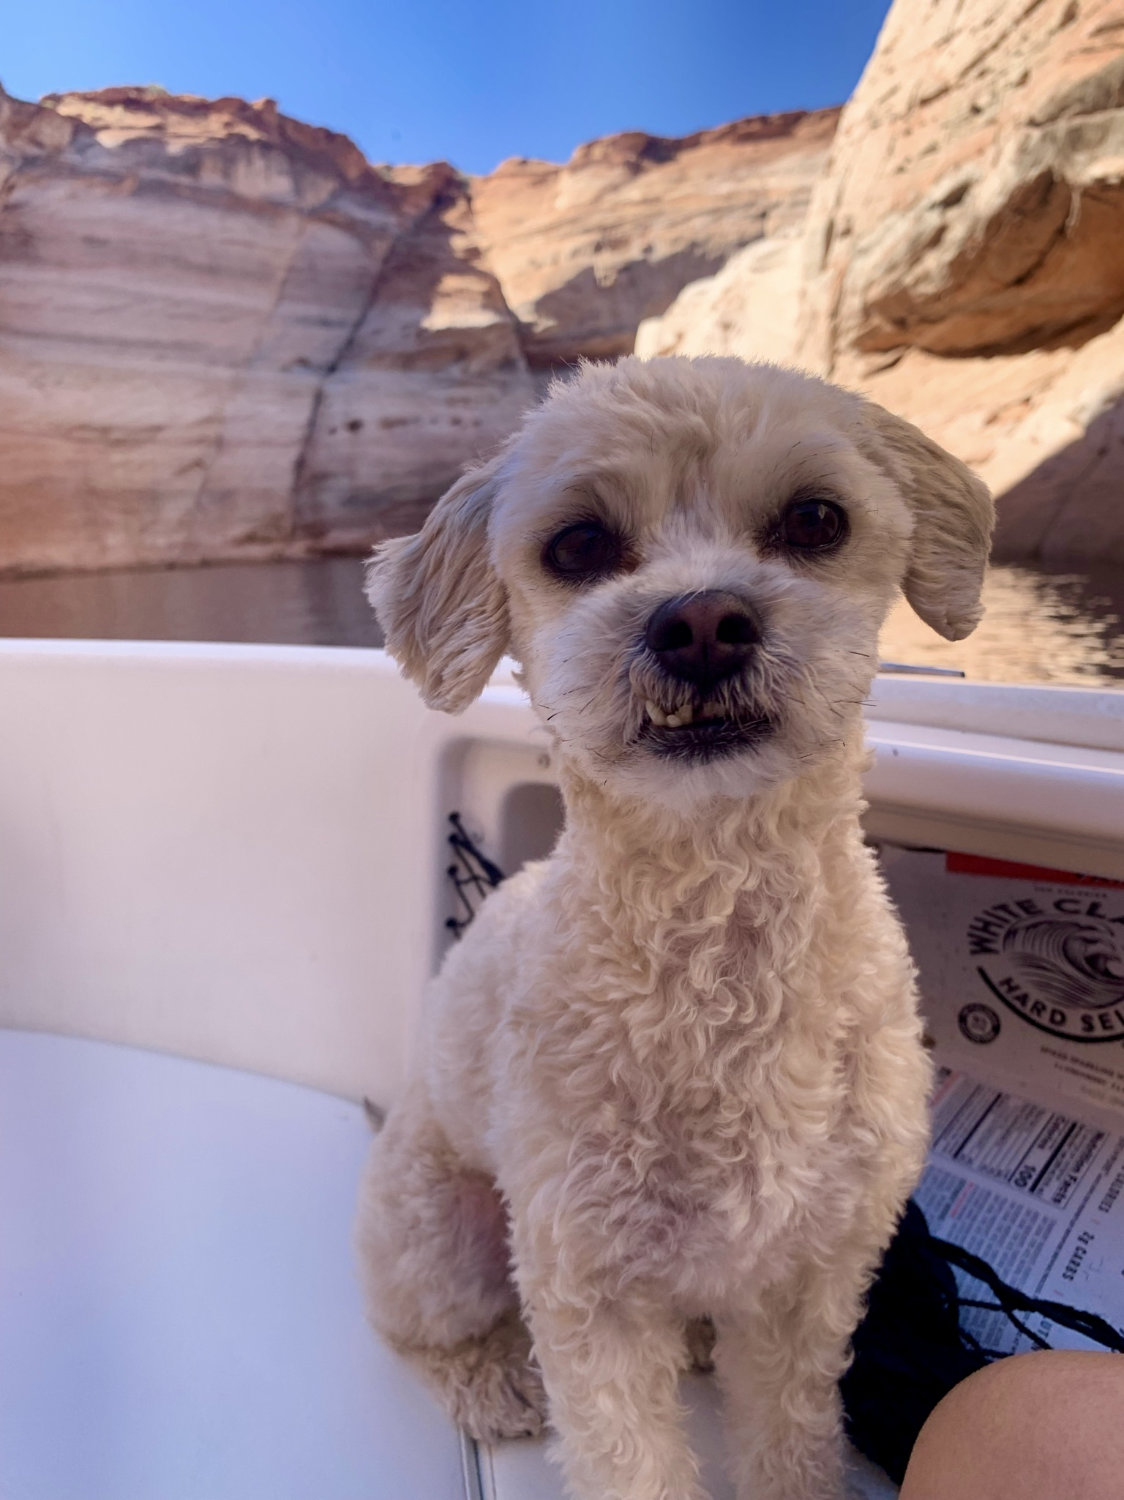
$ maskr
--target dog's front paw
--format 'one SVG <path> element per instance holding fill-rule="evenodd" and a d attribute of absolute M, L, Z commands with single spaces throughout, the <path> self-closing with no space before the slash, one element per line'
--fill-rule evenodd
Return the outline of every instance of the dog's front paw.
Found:
<path fill-rule="evenodd" d="M 530 1337 L 520 1318 L 510 1314 L 481 1338 L 465 1342 L 450 1351 L 429 1351 L 425 1373 L 432 1384 L 436 1386 L 451 1417 L 472 1437 L 483 1442 L 540 1435 L 547 1420 L 547 1401 L 540 1371 L 533 1355 Z"/>
<path fill-rule="evenodd" d="M 547 1419 L 546 1397 L 538 1367 L 529 1353 L 525 1359 L 485 1360 L 473 1371 L 468 1381 L 456 1394 L 453 1413 L 458 1423 L 474 1438 L 482 1442 L 493 1442 L 508 1438 L 535 1437 L 541 1433 Z"/>

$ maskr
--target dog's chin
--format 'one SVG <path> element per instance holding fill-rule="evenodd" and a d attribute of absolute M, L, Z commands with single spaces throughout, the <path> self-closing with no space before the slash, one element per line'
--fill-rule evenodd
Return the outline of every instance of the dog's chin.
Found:
<path fill-rule="evenodd" d="M 704 808 L 731 800 L 741 803 L 767 793 L 799 772 L 800 767 L 789 748 L 784 730 L 765 721 L 745 722 L 737 726 L 655 730 L 632 741 L 631 752 L 620 761 L 612 780 L 625 799 L 638 799 L 673 816 L 692 818 L 702 814 Z"/>
<path fill-rule="evenodd" d="M 708 704 L 666 713 L 649 700 L 645 705 L 640 725 L 635 726 L 615 760 L 615 773 L 603 779 L 603 784 L 613 783 L 624 796 L 657 804 L 669 814 L 691 817 L 706 804 L 729 799 L 741 801 L 767 791 L 798 772 L 798 763 L 788 742 L 791 735 L 781 722 L 763 709 L 744 700 L 731 705 Z"/>

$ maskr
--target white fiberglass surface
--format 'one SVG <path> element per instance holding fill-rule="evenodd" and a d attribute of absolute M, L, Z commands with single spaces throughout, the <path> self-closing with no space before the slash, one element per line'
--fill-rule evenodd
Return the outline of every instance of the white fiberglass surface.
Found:
<path fill-rule="evenodd" d="M 547 1461 L 544 1442 L 525 1440 L 482 1449 L 479 1457 L 483 1500 L 565 1500 L 565 1491 L 560 1469 Z M 734 1500 L 733 1485 L 726 1475 L 717 1388 L 712 1378 L 692 1375 L 684 1378 L 682 1393 L 688 1411 L 688 1430 L 693 1449 L 699 1458 L 702 1480 L 710 1500 Z M 881 1470 L 851 1450 L 848 1475 L 851 1500 L 893 1500 L 899 1491 Z"/>
<path fill-rule="evenodd" d="M 466 1493 L 459 1437 L 407 1369 L 383 1348 L 365 1325 L 351 1257 L 350 1232 L 356 1181 L 370 1137 L 362 1109 L 330 1095 L 224 1068 L 87 1040 L 0 1030 L 0 1428 L 0 1496 L 7 1500 L 463 1500 Z M 509 1443 L 481 1452 L 480 1473 L 487 1500 L 563 1500 L 560 1472 L 547 1461 L 545 1443 Z M 713 1382 L 693 1376 L 686 1384 L 692 1432 L 714 1500 L 727 1500 Z M 895 1493 L 884 1477 L 858 1460 L 853 1479 L 868 1500 L 886 1500 Z"/>
<path fill-rule="evenodd" d="M 330 1095 L 237 1071 L 80 1039 L 0 1030 L 0 1495 L 9 1500 L 456 1500 L 464 1495 L 459 1439 L 430 1398 L 366 1328 L 352 1262 L 351 1224 L 357 1179 L 370 1136 L 361 1108 Z"/>
<path fill-rule="evenodd" d="M 443 922 L 456 908 L 446 879 L 448 815 L 457 810 L 486 853 L 508 870 L 547 847 L 559 817 L 548 739 L 502 668 L 479 702 L 456 718 L 430 712 L 382 651 L 34 640 L 0 647 L 0 1024 L 92 1036 L 233 1065 L 387 1105 L 401 1086 L 418 997 L 447 937 Z M 868 736 L 877 755 L 867 780 L 872 837 L 1124 878 L 1124 694 L 882 680 L 877 685 Z"/>

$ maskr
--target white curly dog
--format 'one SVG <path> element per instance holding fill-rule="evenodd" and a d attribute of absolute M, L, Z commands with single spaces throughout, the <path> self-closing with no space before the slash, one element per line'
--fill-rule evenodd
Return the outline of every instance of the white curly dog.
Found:
<path fill-rule="evenodd" d="M 358 1234 L 371 1321 L 424 1374 L 457 1420 L 481 1439 L 534 1432 L 549 1419 L 572 1494 L 584 1500 L 698 1500 L 702 1493 L 676 1393 L 691 1319 L 712 1318 L 732 1477 L 740 1500 L 834 1500 L 843 1490 L 840 1379 L 866 1289 L 924 1159 L 929 1078 L 907 945 L 861 832 L 862 706 L 876 668 L 877 631 L 900 586 L 922 619 L 952 640 L 975 627 L 993 513 L 987 490 L 966 468 L 907 423 L 854 395 L 788 370 L 724 358 L 589 365 L 552 391 L 492 462 L 467 474 L 444 496 L 418 534 L 379 547 L 368 580 L 389 648 L 434 708 L 462 711 L 508 651 L 551 739 L 567 817 L 556 851 L 499 888 L 433 982 L 412 1077 L 375 1143 L 362 1190 Z"/>

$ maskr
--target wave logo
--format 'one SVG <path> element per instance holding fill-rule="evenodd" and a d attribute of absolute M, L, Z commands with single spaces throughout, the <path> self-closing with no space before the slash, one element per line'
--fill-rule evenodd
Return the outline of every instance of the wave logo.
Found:
<path fill-rule="evenodd" d="M 978 959 L 977 973 L 995 998 L 1026 1022 L 1039 1029 L 1071 1041 L 1092 1043 L 1124 1040 L 1124 909 L 1116 911 L 1106 897 L 1083 894 L 1046 899 L 1038 898 L 999 903 L 976 915 L 967 932 L 970 955 Z"/>

